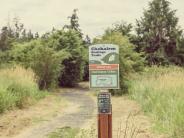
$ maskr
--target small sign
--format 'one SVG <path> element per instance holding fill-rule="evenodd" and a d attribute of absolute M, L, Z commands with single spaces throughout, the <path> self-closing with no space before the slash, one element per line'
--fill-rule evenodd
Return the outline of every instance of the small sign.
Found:
<path fill-rule="evenodd" d="M 90 88 L 112 89 L 119 89 L 119 48 L 117 45 L 109 44 L 96 44 L 98 45 L 93 45 L 89 47 L 89 68 L 90 84 Z"/>
<path fill-rule="evenodd" d="M 98 112 L 100 113 L 104 113 L 102 114 L 107 113 L 111 113 L 111 97 L 110 93 L 102 93 L 98 94 Z"/>

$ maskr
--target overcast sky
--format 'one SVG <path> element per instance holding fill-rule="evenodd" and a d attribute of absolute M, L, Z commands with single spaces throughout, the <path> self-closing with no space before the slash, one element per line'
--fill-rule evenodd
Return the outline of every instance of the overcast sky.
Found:
<path fill-rule="evenodd" d="M 96 36 L 101 35 L 106 27 L 110 26 L 115 22 L 122 20 L 126 21 L 130 23 L 135 23 L 135 19 L 139 19 L 142 15 L 143 9 L 147 7 L 149 0 L 0 0 L 0 28 L 7 23 L 9 17 L 10 19 L 16 16 L 20 18 L 22 23 L 24 23 L 26 28 L 30 29 L 34 32 L 39 31 L 37 32 L 43 33 L 47 31 L 50 31 L 53 27 L 57 28 L 61 28 L 65 24 L 70 22 L 67 19 L 67 17 L 72 14 L 73 9 L 77 8 L 79 10 L 78 14 L 79 18 L 79 22 L 84 33 L 92 37 Z M 174 9 L 177 9 L 177 16 L 180 18 L 179 23 L 184 29 L 184 0 L 169 0 L 173 4 L 170 6 Z"/>

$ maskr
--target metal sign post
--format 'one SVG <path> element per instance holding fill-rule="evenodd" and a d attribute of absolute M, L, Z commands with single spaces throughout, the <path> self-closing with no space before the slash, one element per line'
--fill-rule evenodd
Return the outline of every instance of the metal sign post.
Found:
<path fill-rule="evenodd" d="M 98 95 L 98 138 L 112 138 L 112 112 L 111 95 L 108 91 L 108 89 L 119 89 L 119 48 L 117 45 L 109 44 L 96 44 L 98 45 L 93 45 L 89 47 L 89 68 L 90 88 L 102 89 Z"/>

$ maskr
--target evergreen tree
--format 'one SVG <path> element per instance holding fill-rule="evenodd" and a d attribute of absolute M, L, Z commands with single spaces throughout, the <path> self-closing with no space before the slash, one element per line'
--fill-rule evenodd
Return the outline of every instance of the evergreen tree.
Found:
<path fill-rule="evenodd" d="M 22 35 L 21 36 L 23 41 L 27 40 L 26 31 L 26 30 L 25 28 L 22 32 Z"/>
<path fill-rule="evenodd" d="M 34 39 L 34 36 L 32 32 L 31 31 L 30 29 L 28 33 L 27 34 L 27 38 L 29 42 L 31 40 Z"/>
<path fill-rule="evenodd" d="M 79 35 L 82 39 L 82 35 L 83 35 L 80 28 L 79 22 L 79 18 L 77 14 L 78 9 L 74 9 L 72 15 L 68 17 L 70 20 L 70 25 L 65 25 L 64 28 L 75 30 L 77 32 L 78 32 Z"/>
<path fill-rule="evenodd" d="M 105 31 L 119 32 L 124 36 L 126 36 L 130 37 L 131 36 L 132 28 L 133 28 L 132 24 L 130 24 L 124 21 L 120 21 L 122 22 L 115 23 L 112 28 L 109 28 Z"/>
<path fill-rule="evenodd" d="M 170 6 L 170 2 L 166 0 L 153 0 L 153 1 L 149 3 L 149 7 L 148 9 L 144 11 L 143 17 L 139 20 L 137 20 L 137 26 L 136 30 L 138 37 L 137 36 L 138 41 L 137 45 L 139 46 L 136 48 L 140 51 L 144 51 L 146 54 L 146 60 L 147 58 L 149 64 L 151 65 L 156 64 L 167 64 L 173 61 L 171 59 L 175 56 L 177 49 L 177 41 L 180 37 L 182 32 L 179 28 L 178 25 L 178 19 L 175 14 L 177 10 L 171 10 Z"/>
<path fill-rule="evenodd" d="M 24 24 L 20 23 L 20 19 L 17 17 L 15 17 L 14 20 L 14 29 L 15 27 L 14 32 L 14 37 L 17 39 L 21 38 L 21 35 L 24 30 Z"/>
<path fill-rule="evenodd" d="M 6 26 L 2 28 L 0 36 L 0 50 L 4 51 L 5 50 L 6 50 L 10 48 L 8 34 L 8 26 L 7 28 Z"/>
<path fill-rule="evenodd" d="M 84 41 L 86 42 L 84 43 L 88 45 L 91 44 L 91 40 L 89 36 L 87 34 L 86 37 Z"/>
<path fill-rule="evenodd" d="M 35 38 L 38 39 L 39 37 L 39 33 L 37 31 L 35 34 Z"/>

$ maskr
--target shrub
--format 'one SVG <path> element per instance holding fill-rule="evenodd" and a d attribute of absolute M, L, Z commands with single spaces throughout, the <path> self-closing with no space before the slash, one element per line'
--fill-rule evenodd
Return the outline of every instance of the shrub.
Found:
<path fill-rule="evenodd" d="M 130 81 L 129 82 L 130 74 L 133 72 L 135 72 L 143 70 L 144 61 L 142 57 L 141 59 L 141 55 L 134 51 L 134 45 L 130 43 L 127 37 L 121 35 L 121 33 L 117 32 L 109 32 L 107 31 L 101 38 L 95 39 L 94 38 L 94 43 L 100 43 L 115 44 L 119 46 L 119 54 L 120 74 L 119 79 L 120 77 L 120 89 L 118 90 L 110 90 L 112 94 L 121 95 L 128 92 L 129 85 Z"/>
<path fill-rule="evenodd" d="M 3 64 L 8 64 L 10 62 L 10 58 L 9 54 L 10 54 L 8 50 L 6 51 L 1 51 L 0 49 L 0 67 L 3 66 L 5 65 Z"/>
<path fill-rule="evenodd" d="M 27 68 L 31 67 L 36 74 L 37 76 L 39 87 L 41 89 L 47 89 L 49 88 L 57 85 L 59 79 L 59 85 L 62 86 L 75 86 L 78 82 L 82 80 L 84 75 L 84 65 L 86 60 L 85 59 L 87 52 L 87 51 L 84 47 L 84 45 L 82 39 L 79 35 L 75 30 L 68 30 L 66 31 L 62 30 L 58 30 L 48 34 L 44 37 L 43 38 L 24 43 L 15 43 L 12 49 L 11 53 L 12 57 L 12 61 L 16 61 L 15 62 L 20 64 Z"/>
<path fill-rule="evenodd" d="M 87 52 L 87 50 L 85 50 L 82 39 L 79 35 L 75 30 L 71 30 L 63 31 L 65 30 L 61 30 L 53 33 L 49 38 L 50 39 L 45 40 L 49 47 L 51 47 L 56 51 L 64 50 L 69 53 L 70 53 L 71 56 L 68 58 L 66 58 L 63 60 L 61 62 L 64 67 L 61 74 L 59 78 L 59 82 L 60 86 L 75 86 L 78 82 L 82 80 L 83 77 L 85 60 L 84 58 Z"/>
<path fill-rule="evenodd" d="M 64 66 L 60 63 L 62 63 L 62 60 L 66 59 L 70 54 L 64 51 L 56 52 L 51 48 L 42 46 L 38 46 L 38 47 L 34 49 L 32 57 L 31 66 L 34 71 L 38 77 L 38 82 L 40 90 L 41 89 L 47 89 L 58 85 L 58 78 L 63 72 Z"/>
<path fill-rule="evenodd" d="M 0 111 L 1 113 L 5 111 L 5 110 L 9 110 L 15 107 L 22 108 L 41 98 L 45 96 L 45 93 L 39 91 L 35 80 L 35 76 L 33 72 L 31 70 L 27 69 L 27 70 L 21 67 L 17 66 L 16 66 L 12 68 L 2 69 L 0 71 Z"/>
<path fill-rule="evenodd" d="M 14 43 L 14 44 L 11 51 L 11 56 L 12 62 L 14 62 L 18 64 L 20 64 L 26 68 L 27 68 L 31 67 L 31 63 L 33 54 L 33 50 L 37 47 L 38 47 L 42 45 L 40 41 L 38 40 L 33 40 L 33 41 L 22 43 Z"/>
<path fill-rule="evenodd" d="M 63 60 L 68 58 L 70 55 L 69 53 L 64 50 L 56 51 L 48 46 L 48 43 L 44 43 L 40 40 L 33 40 L 33 41 L 21 44 L 20 43 L 16 43 L 13 48 L 11 54 L 12 52 L 12 59 L 17 63 L 22 65 L 27 68 L 31 67 L 36 74 L 37 76 L 37 81 L 40 89 L 47 89 L 52 87 L 57 86 L 58 82 L 58 78 L 62 73 L 64 68 L 65 67 L 61 64 Z"/>

